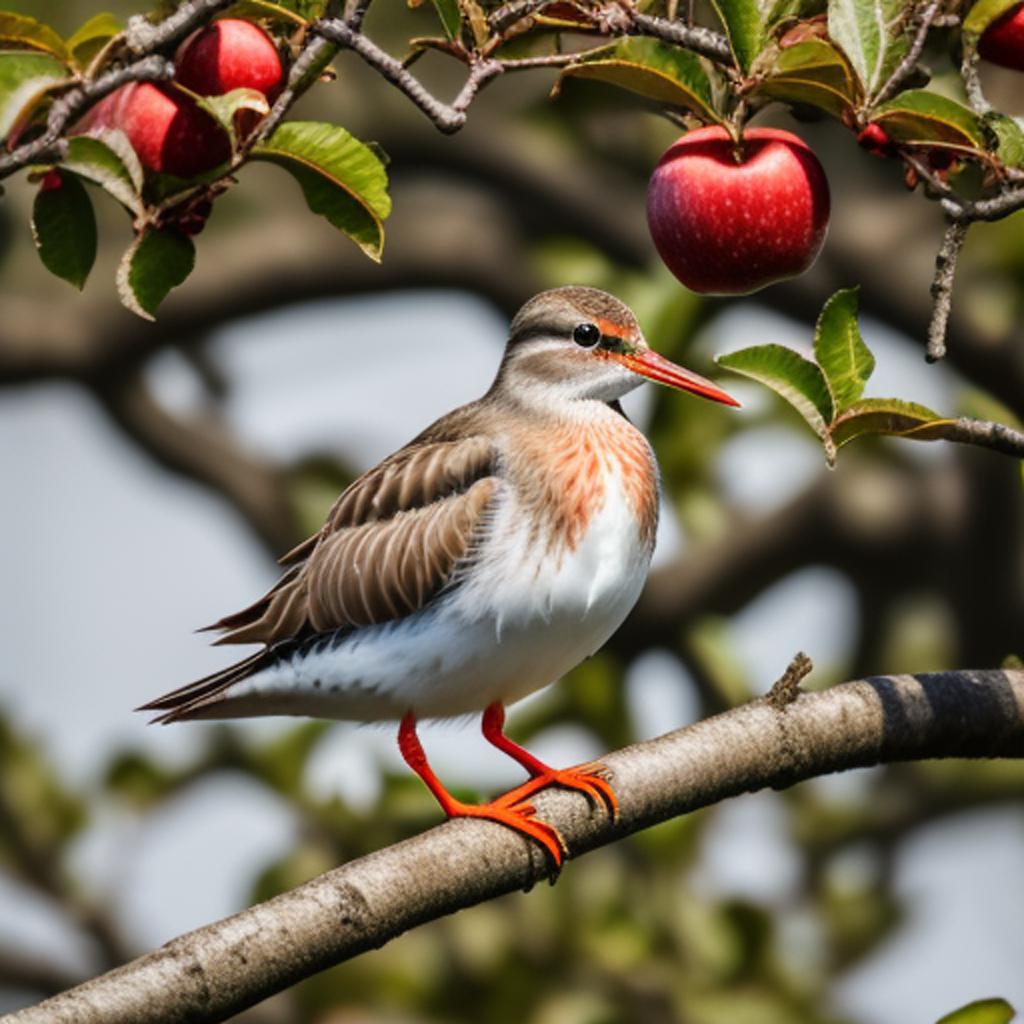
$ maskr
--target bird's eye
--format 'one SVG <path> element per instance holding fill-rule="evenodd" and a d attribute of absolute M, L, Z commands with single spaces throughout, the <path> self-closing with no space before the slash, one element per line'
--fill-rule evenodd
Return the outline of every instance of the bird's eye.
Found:
<path fill-rule="evenodd" d="M 594 323 L 583 323 L 576 326 L 573 333 L 573 338 L 576 343 L 582 347 L 591 348 L 597 345 L 601 338 L 601 331 Z"/>

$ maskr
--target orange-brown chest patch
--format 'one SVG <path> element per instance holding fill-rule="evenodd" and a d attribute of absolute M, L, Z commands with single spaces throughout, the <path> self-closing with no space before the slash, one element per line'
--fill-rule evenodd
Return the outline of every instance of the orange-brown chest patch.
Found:
<path fill-rule="evenodd" d="M 572 553 L 585 535 L 593 517 L 606 500 L 619 500 L 619 496 L 606 494 L 610 474 L 618 475 L 623 493 L 637 520 L 642 542 L 653 545 L 658 513 L 658 492 L 656 467 L 648 444 L 644 436 L 623 418 L 588 425 L 568 424 L 530 436 L 520 448 L 521 458 L 518 476 L 522 484 L 520 494 L 533 520 L 538 542 L 546 540 L 549 550 Z"/>

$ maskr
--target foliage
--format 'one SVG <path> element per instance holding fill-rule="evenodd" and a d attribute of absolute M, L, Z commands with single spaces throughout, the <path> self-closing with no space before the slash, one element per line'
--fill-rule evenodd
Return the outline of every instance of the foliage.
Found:
<path fill-rule="evenodd" d="M 954 419 L 945 418 L 920 404 L 893 398 L 861 398 L 863 390 L 875 366 L 875 359 L 861 337 L 856 318 L 856 289 L 837 292 L 824 306 L 816 326 L 814 341 L 815 362 L 790 349 L 772 344 L 743 349 L 717 358 L 720 365 L 765 384 L 793 405 L 820 439 L 829 465 L 834 465 L 838 449 L 859 437 L 870 435 L 893 435 L 915 440 L 959 439 L 960 428 Z"/>

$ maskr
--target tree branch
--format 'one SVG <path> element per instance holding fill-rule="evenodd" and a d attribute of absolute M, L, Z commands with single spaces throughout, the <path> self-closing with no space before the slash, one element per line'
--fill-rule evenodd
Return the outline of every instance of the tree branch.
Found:
<path fill-rule="evenodd" d="M 915 70 L 924 48 L 928 34 L 942 5 L 938 0 L 933 0 L 922 12 L 919 24 L 911 47 L 873 100 L 874 105 L 880 105 L 895 96 Z"/>
<path fill-rule="evenodd" d="M 125 966 L 5 1019 L 10 1024 L 138 1024 L 219 1021 L 314 973 L 379 946 L 415 926 L 536 883 L 548 874 L 543 855 L 515 833 L 485 821 L 462 819 L 341 866 L 288 893 L 183 936 Z M 763 698 L 660 738 L 607 756 L 621 810 L 619 823 L 591 813 L 585 797 L 566 791 L 544 792 L 536 800 L 538 814 L 559 828 L 575 856 L 677 815 L 764 787 L 781 788 L 829 772 L 881 763 L 940 757 L 1024 757 L 1024 670 L 1005 670 L 872 678 L 801 696 L 781 710 Z"/>
<path fill-rule="evenodd" d="M 926 358 L 927 362 L 936 362 L 945 355 L 947 331 L 952 299 L 952 291 L 958 262 L 968 229 L 968 223 L 960 220 L 952 220 L 948 225 L 935 261 L 935 272 L 931 289 L 933 304 L 927 335 Z"/>
<path fill-rule="evenodd" d="M 956 421 L 955 431 L 948 439 L 953 441 L 986 447 L 1001 453 L 1024 459 L 1024 433 L 1000 423 L 962 417 Z"/>

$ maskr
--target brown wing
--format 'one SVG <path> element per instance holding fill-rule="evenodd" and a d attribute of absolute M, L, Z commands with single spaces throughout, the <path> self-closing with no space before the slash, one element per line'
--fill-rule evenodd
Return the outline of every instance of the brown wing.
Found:
<path fill-rule="evenodd" d="M 281 559 L 290 567 L 273 589 L 250 607 L 209 627 L 228 631 L 216 643 L 275 643 L 305 634 L 378 623 L 401 618 L 424 607 L 450 580 L 457 566 L 470 556 L 497 486 L 494 448 L 486 438 L 472 437 L 457 441 L 415 441 L 354 482 L 337 500 L 322 530 Z"/>

